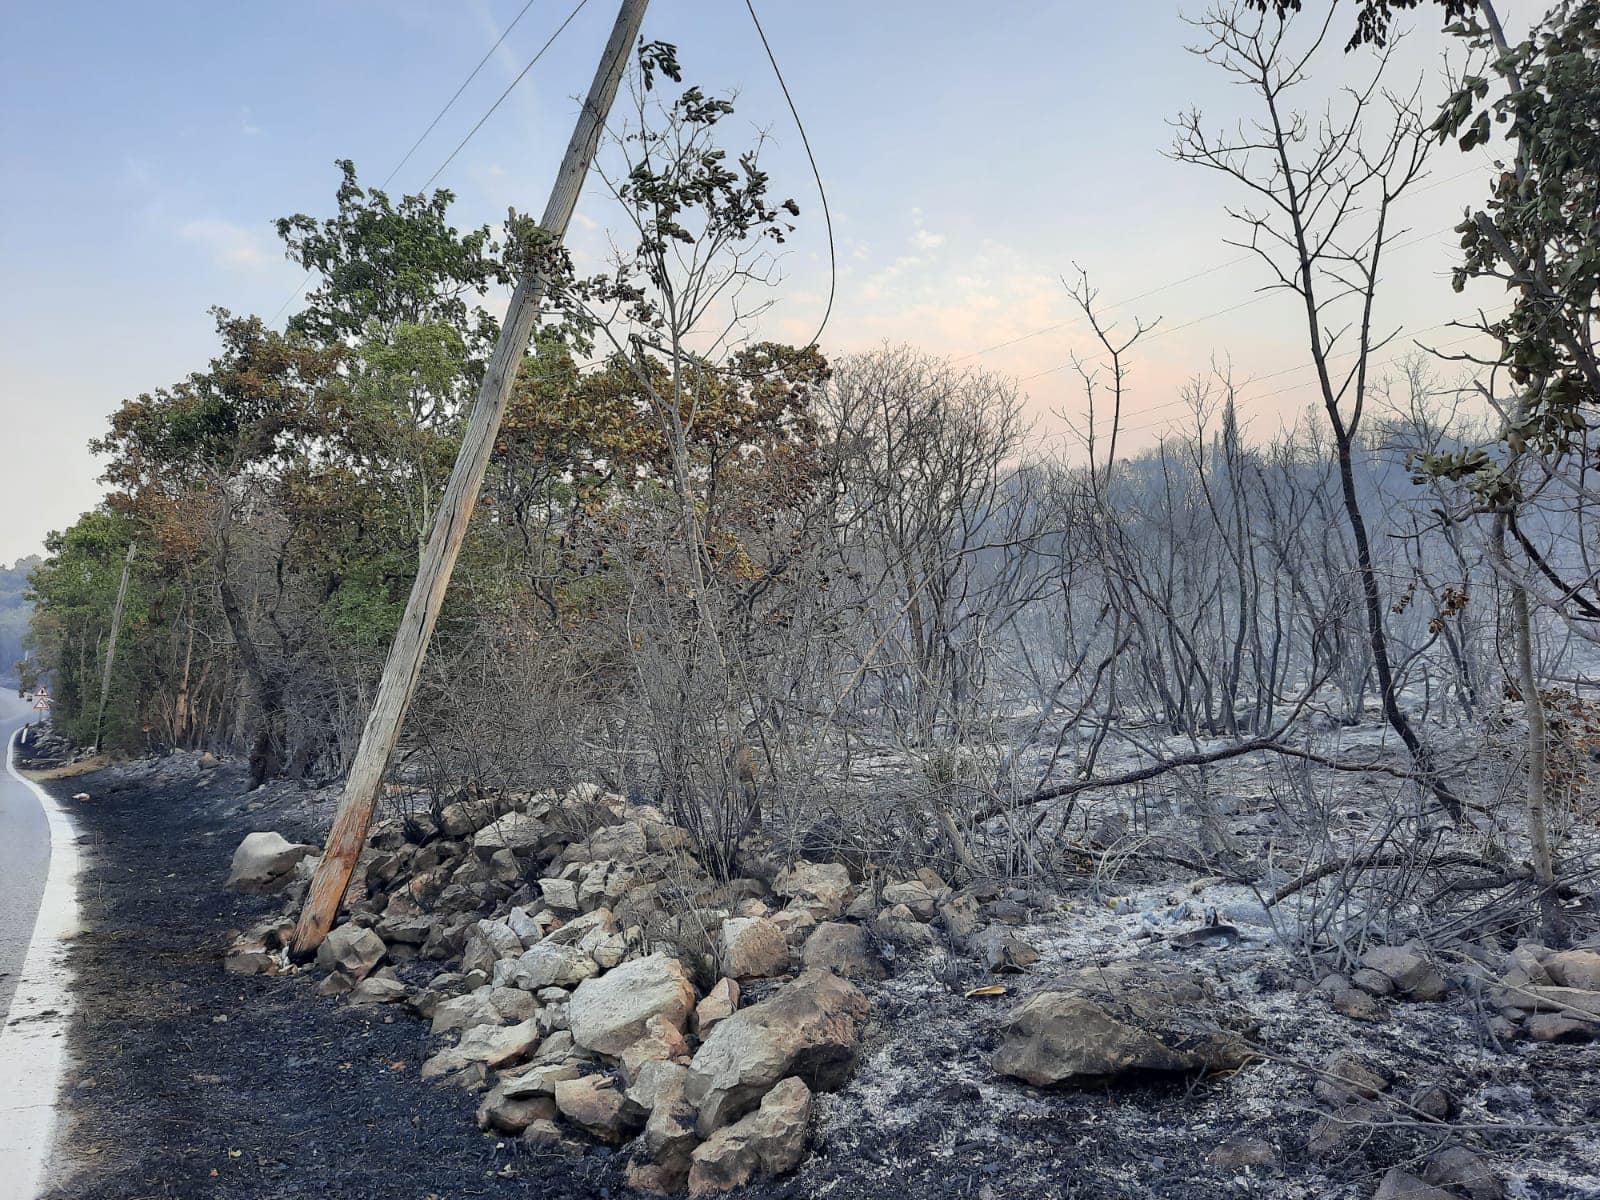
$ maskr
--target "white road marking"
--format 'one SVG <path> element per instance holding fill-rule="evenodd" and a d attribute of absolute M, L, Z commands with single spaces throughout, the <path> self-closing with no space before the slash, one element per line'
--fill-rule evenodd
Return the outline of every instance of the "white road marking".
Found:
<path fill-rule="evenodd" d="M 49 866 L 34 927 L 6 1024 L 0 1031 L 0 1191 L 19 1200 L 33 1200 L 42 1185 L 56 1129 L 59 1092 L 67 1061 L 66 1032 L 71 1005 L 70 976 L 65 963 L 66 943 L 79 929 L 77 889 L 80 861 L 73 822 L 48 793 L 15 769 L 16 738 L 8 739 L 5 770 L 35 794 L 47 817 L 51 841 Z"/>

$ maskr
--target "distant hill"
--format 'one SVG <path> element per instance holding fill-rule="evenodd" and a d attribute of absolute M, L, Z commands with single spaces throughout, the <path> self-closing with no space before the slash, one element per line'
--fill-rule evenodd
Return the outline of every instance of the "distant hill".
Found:
<path fill-rule="evenodd" d="M 16 678 L 16 665 L 24 653 L 24 638 L 27 632 L 31 606 L 25 598 L 29 575 L 42 561 L 37 555 L 20 559 L 9 567 L 0 567 L 0 681 L 13 682 Z"/>

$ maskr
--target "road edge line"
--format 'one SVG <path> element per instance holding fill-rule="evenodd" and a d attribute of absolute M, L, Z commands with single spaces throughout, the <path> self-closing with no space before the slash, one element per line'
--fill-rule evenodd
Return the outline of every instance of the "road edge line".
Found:
<path fill-rule="evenodd" d="M 46 816 L 50 842 L 50 857 L 37 914 L 7 1021 L 0 1029 L 0 1119 L 0 1179 L 18 1190 L 9 1194 L 32 1200 L 43 1186 L 56 1134 L 59 1099 L 67 1061 L 67 1024 L 72 1011 L 71 974 L 64 962 L 68 942 L 80 929 L 77 884 L 81 868 L 76 829 L 70 817 L 44 788 L 19 772 L 14 764 L 21 729 L 8 738 L 5 759 L 6 772 L 33 791 Z"/>

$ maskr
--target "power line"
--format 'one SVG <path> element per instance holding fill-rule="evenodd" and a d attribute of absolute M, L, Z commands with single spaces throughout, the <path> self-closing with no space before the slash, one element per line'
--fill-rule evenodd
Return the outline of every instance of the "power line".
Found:
<path fill-rule="evenodd" d="M 798 130 L 816 182 L 824 217 L 828 241 L 830 265 L 830 282 L 825 310 L 811 344 L 820 345 L 821 337 L 831 315 L 836 295 L 837 279 L 836 247 L 830 207 L 819 169 L 804 125 L 751 0 L 745 0 L 746 7 Z"/>
<path fill-rule="evenodd" d="M 458 88 L 404 155 L 380 186 L 386 188 L 453 106 L 537 0 L 527 1 Z"/>
<path fill-rule="evenodd" d="M 421 191 L 425 192 L 463 149 L 529 72 L 539 61 L 587 4 L 589 0 L 580 0 L 563 21 L 459 143 L 422 186 Z"/>
<path fill-rule="evenodd" d="M 386 188 L 434 130 L 533 5 L 536 0 L 528 0 L 421 134 L 391 171 L 380 186 Z M 477 122 L 423 186 L 420 190 L 425 192 L 545 53 L 586 5 L 589 0 L 581 0 Z M 273 325 L 300 296 L 316 272 L 308 270 L 300 283 L 278 308 L 266 324 Z"/>

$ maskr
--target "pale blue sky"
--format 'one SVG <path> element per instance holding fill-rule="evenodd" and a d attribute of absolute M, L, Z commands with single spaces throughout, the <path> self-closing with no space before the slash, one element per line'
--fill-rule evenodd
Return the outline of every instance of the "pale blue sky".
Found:
<path fill-rule="evenodd" d="M 0 60 L 5 185 L 0 216 L 0 396 L 9 435 L 0 449 L 0 560 L 36 550 L 46 530 L 66 525 L 99 494 L 86 444 L 123 397 L 178 380 L 213 351 L 208 305 L 272 315 L 301 280 L 281 254 L 269 223 L 280 214 L 330 211 L 338 157 L 351 157 L 372 184 L 386 175 L 519 9 L 523 0 L 287 0 L 267 6 L 185 2 L 45 4 L 4 0 Z M 805 120 L 833 201 L 840 263 L 839 298 L 824 348 L 856 350 L 888 337 L 958 357 L 1073 316 L 1058 279 L 1080 262 L 1112 302 L 1228 261 L 1223 182 L 1165 159 L 1171 117 L 1188 102 L 1231 121 L 1246 98 L 1182 48 L 1191 37 L 1170 0 L 959 3 L 952 0 L 757 0 Z M 741 0 L 655 0 L 646 34 L 676 42 L 690 77 L 713 89 L 739 89 L 739 120 L 772 132 L 769 170 L 804 211 L 767 332 L 796 339 L 810 333 L 826 283 L 823 225 L 797 139 Z M 615 9 L 611 0 L 594 0 L 438 181 L 457 191 L 459 224 L 499 221 L 509 203 L 537 212 Z M 1131 445 L 1155 439 L 1180 382 L 1217 355 L 1231 356 L 1239 377 L 1273 376 L 1246 411 L 1264 432 L 1311 400 L 1293 308 L 1277 296 L 1153 340 L 1135 367 Z M 572 6 L 539 0 L 390 190 L 418 188 Z M 1023 378 L 1044 438 L 1062 434 L 1055 412 L 1082 409 L 1070 371 L 1039 375 L 1087 344 L 1071 325 L 967 360 Z M 1383 314 L 1418 330 L 1461 313 L 1444 280 L 1451 237 L 1424 237 L 1396 257 Z M 1244 264 L 1164 290 L 1129 309 L 1176 327 L 1251 299 L 1261 272 Z M 1406 202 L 1401 215 L 1419 236 L 1447 228 L 1481 185 L 1473 178 L 1437 184 Z M 1428 16 L 1401 55 L 1405 70 L 1434 75 L 1446 43 Z M 580 260 L 599 254 L 605 206 L 592 188 L 572 240 Z M 1432 179 L 1445 181 L 1471 164 L 1450 149 L 1439 153 Z M 1328 76 L 1365 65 L 1332 53 Z"/>

